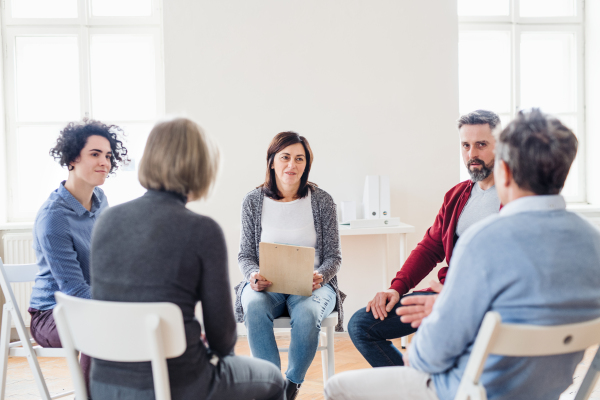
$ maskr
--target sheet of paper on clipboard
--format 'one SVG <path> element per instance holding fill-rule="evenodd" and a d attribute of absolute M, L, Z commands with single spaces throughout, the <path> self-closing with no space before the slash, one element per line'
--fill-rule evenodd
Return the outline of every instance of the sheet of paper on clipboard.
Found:
<path fill-rule="evenodd" d="M 260 242 L 259 247 L 259 259 L 260 275 L 272 283 L 265 291 L 280 293 L 307 296 L 312 296 L 312 288 L 315 253 L 314 247 L 306 247 L 272 243 Z"/>

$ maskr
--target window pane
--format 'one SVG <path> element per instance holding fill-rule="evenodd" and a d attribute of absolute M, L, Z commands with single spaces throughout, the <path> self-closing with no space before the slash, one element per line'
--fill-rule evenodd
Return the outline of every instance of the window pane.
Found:
<path fill-rule="evenodd" d="M 574 16 L 576 15 L 575 0 L 520 0 L 520 17 L 539 17 Z"/>
<path fill-rule="evenodd" d="M 130 125 L 120 125 L 126 136 L 126 140 L 124 144 L 128 151 L 128 155 L 131 160 L 130 165 L 120 167 L 115 174 L 110 176 L 102 187 L 106 194 L 110 205 L 116 205 L 136 198 L 144 194 L 146 189 L 141 186 L 138 180 L 138 169 L 148 136 L 152 128 L 153 124 L 132 124 Z"/>
<path fill-rule="evenodd" d="M 546 113 L 569 112 L 576 112 L 576 92 L 577 88 L 576 81 L 576 50 L 574 33 L 568 32 L 529 32 L 521 34 L 521 48 L 520 53 L 521 57 L 520 108 L 541 107 Z"/>
<path fill-rule="evenodd" d="M 77 18 L 78 16 L 77 0 L 11 0 L 12 12 L 12 18 Z"/>
<path fill-rule="evenodd" d="M 574 160 L 566 180 L 565 184 L 561 193 L 564 196 L 569 200 L 569 198 L 577 197 L 579 194 L 579 155 Z"/>
<path fill-rule="evenodd" d="M 30 122 L 49 121 L 66 121 L 79 119 L 80 109 L 79 74 L 78 41 L 76 37 L 17 37 L 15 42 L 16 56 L 16 78 L 17 120 Z"/>
<path fill-rule="evenodd" d="M 458 16 L 508 16 L 510 11 L 509 6 L 509 0 L 458 0 Z"/>
<path fill-rule="evenodd" d="M 61 181 L 67 179 L 68 173 L 67 168 L 62 168 L 49 154 L 50 148 L 54 146 L 60 131 L 64 126 L 51 126 L 20 127 L 17 131 L 16 167 L 11 172 L 16 175 L 14 203 L 15 213 L 19 218 L 28 217 L 33 218 L 43 203 L 48 197 L 52 191 L 56 189 Z"/>
<path fill-rule="evenodd" d="M 499 115 L 501 122 L 501 128 L 503 129 L 507 127 L 507 126 L 512 120 L 511 116 L 508 114 L 501 114 Z"/>
<path fill-rule="evenodd" d="M 478 109 L 487 109 L 499 113 L 510 113 L 511 103 L 511 66 L 510 33 L 501 31 L 462 31 L 459 36 L 459 107 L 462 114 Z"/>
<path fill-rule="evenodd" d="M 94 34 L 91 38 L 91 67 L 92 105 L 93 117 L 102 120 L 129 120 L 152 119 L 156 117 L 156 95 L 155 44 L 153 35 L 124 35 Z"/>
<path fill-rule="evenodd" d="M 152 0 L 92 0 L 92 15 L 95 16 L 151 16 L 152 12 Z"/>

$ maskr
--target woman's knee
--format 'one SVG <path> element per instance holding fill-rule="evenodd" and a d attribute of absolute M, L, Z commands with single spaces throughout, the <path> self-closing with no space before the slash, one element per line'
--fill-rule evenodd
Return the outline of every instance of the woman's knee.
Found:
<path fill-rule="evenodd" d="M 270 389 L 272 394 L 281 393 L 285 388 L 286 383 L 281 373 L 281 370 L 277 366 L 270 362 L 264 361 L 266 360 L 252 359 L 258 362 L 253 367 L 253 371 L 260 370 L 261 380 L 270 383 Z M 271 398 L 268 395 L 267 398 Z"/>
<path fill-rule="evenodd" d="M 320 331 L 321 327 L 322 318 L 323 318 L 321 311 L 319 309 L 308 307 L 302 308 L 297 308 L 291 311 L 291 323 L 292 329 L 296 328 L 300 328 L 304 330 L 311 330 Z"/>
<path fill-rule="evenodd" d="M 246 323 L 255 323 L 253 322 L 261 323 L 267 320 L 273 320 L 272 313 L 272 305 L 270 299 L 266 296 L 262 295 L 252 295 L 245 299 L 243 304 L 245 319 Z"/>
<path fill-rule="evenodd" d="M 38 314 L 33 316 L 31 321 L 30 332 L 36 343 L 43 347 L 54 348 L 58 348 L 62 346 L 56 325 L 53 316 L 52 311 L 47 311 L 39 312 L 38 310 Z"/>
<path fill-rule="evenodd" d="M 231 396 L 229 398 L 244 398 L 244 395 L 271 400 L 282 399 L 285 388 L 285 382 L 282 376 L 280 369 L 271 363 L 260 359 L 241 356 L 232 356 L 223 358 L 219 365 L 217 374 L 222 375 L 221 380 L 225 382 L 236 382 L 238 388 L 234 388 L 229 385 L 226 389 Z M 243 393 L 237 393 L 238 389 L 243 390 Z M 238 394 L 234 397 L 234 393 Z"/>

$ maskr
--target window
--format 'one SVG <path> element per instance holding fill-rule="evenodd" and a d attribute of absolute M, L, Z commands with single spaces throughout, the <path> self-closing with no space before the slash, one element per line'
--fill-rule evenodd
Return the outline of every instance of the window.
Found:
<path fill-rule="evenodd" d="M 136 170 L 149 132 L 155 120 L 164 113 L 164 95 L 160 0 L 6 0 L 3 12 L 3 32 L 6 144 L 4 151 L 6 155 L 8 222 L 32 221 L 41 204 L 67 175 L 66 168 L 62 168 L 49 155 L 49 150 L 55 142 L 60 130 L 70 121 L 78 121 L 85 117 L 120 126 L 125 132 L 125 144 L 132 162 L 127 166 L 119 168 L 116 175 L 110 176 L 102 187 L 112 205 L 133 199 L 145 191 L 138 183 Z"/>
<path fill-rule="evenodd" d="M 479 108 L 491 110 L 499 114 L 504 126 L 513 118 L 518 110 L 536 107 L 559 118 L 576 133 L 580 143 L 578 155 L 571 169 L 562 193 L 569 202 L 585 202 L 584 149 L 583 34 L 583 5 L 581 0 L 458 0 L 459 23 L 459 106 L 461 115 Z M 468 174 L 461 161 L 461 180 L 468 179 Z"/>

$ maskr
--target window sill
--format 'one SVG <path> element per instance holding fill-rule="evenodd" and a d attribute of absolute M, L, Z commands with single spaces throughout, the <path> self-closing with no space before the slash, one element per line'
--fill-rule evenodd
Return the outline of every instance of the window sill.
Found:
<path fill-rule="evenodd" d="M 17 230 L 32 230 L 34 223 L 32 222 L 10 222 L 8 223 L 0 223 L 0 231 Z"/>
<path fill-rule="evenodd" d="M 582 214 L 586 216 L 594 216 L 592 217 L 600 216 L 600 204 L 574 203 L 568 203 L 567 208 L 568 210 Z"/>
<path fill-rule="evenodd" d="M 567 210 L 575 212 L 581 214 L 587 217 L 596 218 L 600 218 L 600 204 L 576 203 L 567 203 Z M 0 231 L 17 230 L 32 230 L 33 226 L 33 221 L 29 222 L 16 222 L 0 223 Z"/>

